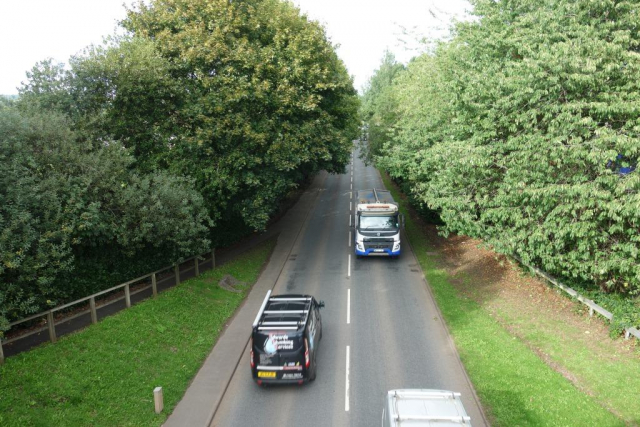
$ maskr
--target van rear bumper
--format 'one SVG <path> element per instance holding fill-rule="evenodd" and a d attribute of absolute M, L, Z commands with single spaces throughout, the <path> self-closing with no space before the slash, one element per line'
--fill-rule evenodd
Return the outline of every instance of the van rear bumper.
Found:
<path fill-rule="evenodd" d="M 298 385 L 302 383 L 305 384 L 309 382 L 308 378 L 294 379 L 272 379 L 258 378 L 254 377 L 255 382 L 259 384 L 276 385 Z"/>
<path fill-rule="evenodd" d="M 261 381 L 261 383 L 297 384 L 301 381 L 306 382 L 308 381 L 308 369 L 304 369 L 303 367 L 296 367 L 299 369 L 288 369 L 279 366 L 269 367 L 264 366 L 257 369 L 252 369 L 252 376 L 255 381 Z M 263 377 L 259 376 L 259 372 L 275 372 L 276 377 Z"/>

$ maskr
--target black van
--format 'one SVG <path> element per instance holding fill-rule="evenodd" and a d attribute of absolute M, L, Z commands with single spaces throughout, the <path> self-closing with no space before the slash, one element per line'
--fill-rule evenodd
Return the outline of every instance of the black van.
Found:
<path fill-rule="evenodd" d="M 317 367 L 316 356 L 318 343 L 322 337 L 322 324 L 319 309 L 324 306 L 324 302 L 317 302 L 313 296 L 294 294 L 272 296 L 269 290 L 254 322 L 250 346 L 250 362 L 253 379 L 260 385 L 272 383 L 288 383 L 301 384 L 315 379 Z"/>

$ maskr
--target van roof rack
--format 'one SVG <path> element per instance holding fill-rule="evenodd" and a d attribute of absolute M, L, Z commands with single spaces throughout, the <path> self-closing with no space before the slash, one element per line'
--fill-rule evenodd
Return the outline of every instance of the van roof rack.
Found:
<path fill-rule="evenodd" d="M 271 289 L 267 293 L 253 324 L 253 329 L 264 330 L 297 330 L 306 325 L 311 307 L 312 297 L 307 295 L 287 295 L 271 296 Z"/>
<path fill-rule="evenodd" d="M 390 414 L 392 419 L 399 422 L 406 421 L 423 421 L 441 423 L 437 425 L 470 425 L 470 419 L 463 407 L 460 393 L 443 390 L 423 389 L 401 389 L 388 391 L 388 395 L 393 397 L 392 413 Z"/>

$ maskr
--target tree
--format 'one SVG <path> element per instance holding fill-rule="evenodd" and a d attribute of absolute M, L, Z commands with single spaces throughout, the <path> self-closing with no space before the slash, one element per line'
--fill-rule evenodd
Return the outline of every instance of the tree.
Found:
<path fill-rule="evenodd" d="M 187 126 L 180 110 L 185 103 L 186 93 L 173 76 L 170 63 L 160 55 L 153 41 L 149 39 L 125 37 L 111 39 L 109 45 L 87 48 L 84 53 L 71 59 L 71 76 L 68 85 L 78 112 L 73 116 L 77 127 L 92 140 L 109 139 L 117 140 L 132 151 L 136 169 L 145 172 L 167 168 L 170 163 L 170 153 L 172 142 L 181 131 L 181 127 Z"/>
<path fill-rule="evenodd" d="M 165 0 L 142 4 L 130 11 L 124 26 L 137 37 L 152 40 L 160 56 L 169 62 L 172 76 L 183 93 L 184 101 L 176 113 L 180 124 L 172 135 L 169 167 L 174 173 L 192 176 L 205 199 L 211 215 L 223 228 L 237 218 L 253 229 L 262 229 L 281 198 L 304 178 L 322 169 L 332 172 L 342 171 L 348 160 L 352 140 L 357 132 L 357 99 L 351 80 L 320 25 L 309 21 L 291 4 L 273 0 L 232 2 L 224 1 L 193 1 Z"/>
<path fill-rule="evenodd" d="M 374 73 L 364 90 L 362 97 L 362 106 L 360 110 L 362 121 L 366 123 L 368 136 L 368 143 L 363 147 L 365 159 L 370 162 L 377 156 L 381 155 L 384 147 L 394 135 L 394 129 L 399 118 L 398 109 L 398 103 L 395 97 L 393 82 L 402 72 L 406 68 L 401 64 L 396 62 L 394 55 L 389 51 L 385 51 L 380 67 Z"/>
<path fill-rule="evenodd" d="M 22 82 L 22 86 L 19 89 L 19 105 L 23 108 L 30 108 L 37 112 L 42 110 L 69 113 L 72 107 L 72 101 L 67 84 L 68 82 L 69 74 L 63 63 L 54 63 L 53 59 L 49 58 L 37 63 L 31 70 L 26 73 L 28 78 L 27 82 Z"/>

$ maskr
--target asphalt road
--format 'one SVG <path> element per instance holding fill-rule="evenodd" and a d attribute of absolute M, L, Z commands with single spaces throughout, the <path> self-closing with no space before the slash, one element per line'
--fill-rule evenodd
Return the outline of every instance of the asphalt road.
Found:
<path fill-rule="evenodd" d="M 355 259 L 350 233 L 354 206 L 354 190 L 383 186 L 378 172 L 354 156 L 353 164 L 348 166 L 345 174 L 327 176 L 286 261 L 275 284 L 274 293 L 305 293 L 325 301 L 326 307 L 322 310 L 323 336 L 317 355 L 318 369 L 316 381 L 303 386 L 258 387 L 251 378 L 247 346 L 216 411 L 211 426 L 373 426 L 380 425 L 384 397 L 387 390 L 398 388 L 435 388 L 461 392 L 464 405 L 475 427 L 486 425 L 469 382 L 411 249 L 403 241 L 401 258 L 397 259 L 377 257 Z"/>

